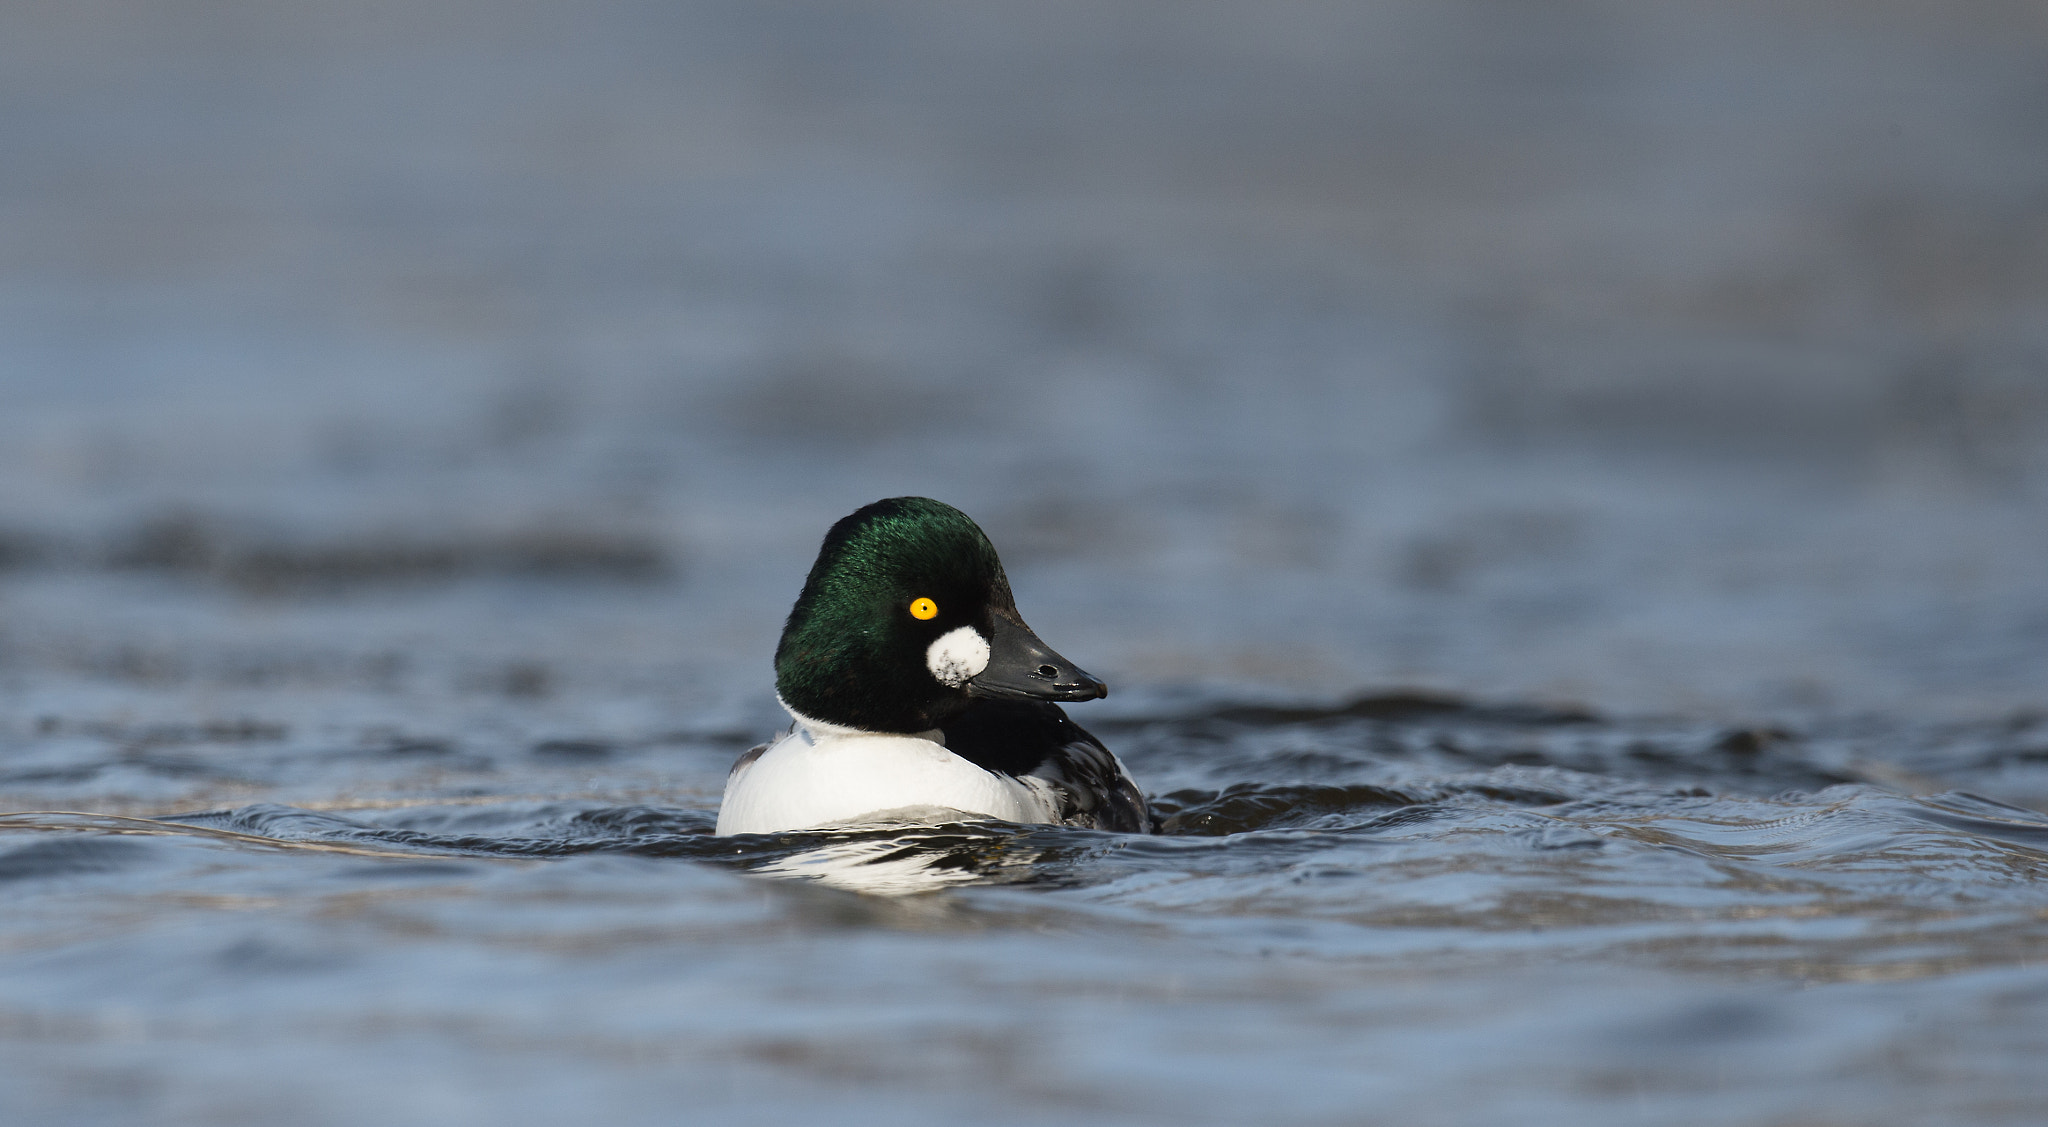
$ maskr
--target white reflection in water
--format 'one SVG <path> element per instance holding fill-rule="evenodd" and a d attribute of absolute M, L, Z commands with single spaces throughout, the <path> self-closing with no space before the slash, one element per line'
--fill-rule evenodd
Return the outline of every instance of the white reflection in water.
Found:
<path fill-rule="evenodd" d="M 865 838 L 832 842 L 775 860 L 749 870 L 757 875 L 805 879 L 833 888 L 880 895 L 904 895 L 969 884 L 1002 883 L 1029 877 L 1035 854 L 1021 850 L 967 848 L 956 844 L 933 846 L 927 834 L 911 832 L 900 837 L 876 839 Z"/>

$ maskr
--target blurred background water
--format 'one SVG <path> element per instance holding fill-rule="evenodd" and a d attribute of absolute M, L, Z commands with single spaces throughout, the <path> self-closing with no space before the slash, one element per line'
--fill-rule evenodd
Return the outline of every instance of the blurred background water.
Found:
<path fill-rule="evenodd" d="M 2048 519 L 2048 18 L 2037 3 L 1141 3 L 115 3 L 21 0 L 0 19 L 0 810 L 86 812 L 0 819 L 0 1106 L 17 1122 L 613 1122 L 1102 1118 L 1127 1121 L 2038 1122 L 2048 1035 Z M 1156 841 L 986 827 L 918 837 L 912 854 L 971 881 L 908 899 L 761 878 L 873 840 L 703 838 L 731 757 L 777 725 L 767 658 L 824 527 L 866 501 L 907 492 L 951 501 L 990 531 L 1037 632 L 1116 691 L 1074 714 L 1123 754 L 1176 831 Z"/>

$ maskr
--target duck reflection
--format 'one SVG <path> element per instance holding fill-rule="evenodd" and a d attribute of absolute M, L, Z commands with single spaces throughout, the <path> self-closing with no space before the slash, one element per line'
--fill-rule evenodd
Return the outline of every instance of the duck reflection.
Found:
<path fill-rule="evenodd" d="M 894 819 L 866 821 L 845 830 L 778 836 L 772 840 L 784 847 L 747 866 L 747 871 L 761 876 L 807 880 L 833 888 L 889 896 L 907 895 L 965 885 L 1014 884 L 1051 879 L 1046 863 L 1061 852 L 1043 840 L 1044 833 L 1004 823 L 965 821 L 972 816 L 962 813 L 959 821 L 936 825 L 927 817 L 914 822 Z"/>

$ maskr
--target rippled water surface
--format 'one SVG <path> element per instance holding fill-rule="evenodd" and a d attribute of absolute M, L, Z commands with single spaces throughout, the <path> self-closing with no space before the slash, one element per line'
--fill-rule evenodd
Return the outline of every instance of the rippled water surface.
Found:
<path fill-rule="evenodd" d="M 13 1124 L 1353 1123 L 2038 1124 L 2048 1118 L 2048 137 L 2048 47 L 2038 3 L 1683 2 L 835 3 L 73 0 L 7 5 L 0 28 L 0 1123 Z M 1036 632 L 1114 688 L 1071 713 L 1124 758 L 1165 821 L 1156 837 L 987 824 L 710 838 L 727 766 L 779 726 L 768 657 L 824 528 L 861 504 L 900 493 L 939 496 L 984 524 Z"/>
<path fill-rule="evenodd" d="M 1166 832 L 1150 837 L 992 824 L 715 838 L 708 835 L 732 741 L 695 734 L 578 742 L 504 731 L 444 742 L 243 728 L 15 733 L 5 783 L 16 802 L 136 784 L 238 795 L 235 804 L 148 817 L 29 812 L 0 817 L 0 879 L 7 887 L 0 1007 L 9 1106 L 58 1121 L 356 1122 L 850 1118 L 1323 1122 L 1557 1115 L 1598 1122 L 2031 1122 L 2039 1113 L 2048 1028 L 2048 817 L 1970 789 L 2048 787 L 2048 724 L 2034 719 L 1945 732 L 1729 730 L 1395 697 L 1328 709 L 1181 705 L 1099 725 L 1158 794 Z M 339 775 L 348 792 L 326 802 L 260 800 Z"/>

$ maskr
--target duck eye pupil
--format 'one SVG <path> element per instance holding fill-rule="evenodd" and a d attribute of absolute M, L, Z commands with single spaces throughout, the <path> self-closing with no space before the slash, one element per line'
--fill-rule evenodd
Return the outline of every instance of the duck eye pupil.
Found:
<path fill-rule="evenodd" d="M 909 609 L 913 617 L 922 620 L 928 620 L 934 618 L 938 612 L 938 607 L 933 600 L 927 597 L 919 597 L 911 603 Z"/>

